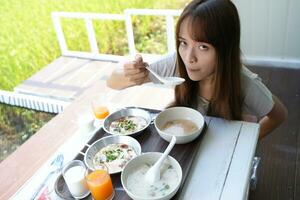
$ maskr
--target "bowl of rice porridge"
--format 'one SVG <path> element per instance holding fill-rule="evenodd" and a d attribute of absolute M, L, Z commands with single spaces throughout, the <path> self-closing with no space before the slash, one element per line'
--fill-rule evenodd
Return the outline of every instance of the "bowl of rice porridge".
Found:
<path fill-rule="evenodd" d="M 103 129 L 108 133 L 112 135 L 119 135 L 136 136 L 143 132 L 150 124 L 152 120 L 149 112 L 145 110 L 144 109 L 131 107 L 132 108 L 124 108 L 115 112 L 111 114 L 104 120 Z"/>
<path fill-rule="evenodd" d="M 173 107 L 165 110 L 160 113 L 156 118 L 154 122 L 155 127 L 161 137 L 166 141 L 170 142 L 173 135 L 176 136 L 177 141 L 176 144 L 184 144 L 192 141 L 196 139 L 200 134 L 204 126 L 204 118 L 202 114 L 198 111 L 191 108 L 185 107 Z"/>
<path fill-rule="evenodd" d="M 121 172 L 127 163 L 128 162 L 135 157 L 141 154 L 141 148 L 140 144 L 137 140 L 129 136 L 113 135 L 111 136 L 107 136 L 100 139 L 96 141 L 91 145 L 89 147 L 84 155 L 84 161 L 87 167 L 92 170 L 97 169 L 98 166 L 104 164 L 108 167 L 109 174 L 115 174 Z"/>
<path fill-rule="evenodd" d="M 145 176 L 146 172 L 150 169 L 159 158 L 163 154 L 159 152 L 148 152 L 136 157 L 128 162 L 121 174 L 121 182 L 123 187 L 126 192 L 132 199 L 137 200 L 166 200 L 170 199 L 175 195 L 179 188 L 181 184 L 182 178 L 182 171 L 181 167 L 177 161 L 173 157 L 169 156 L 166 158 L 160 169 L 160 180 L 151 184 L 146 181 Z"/>

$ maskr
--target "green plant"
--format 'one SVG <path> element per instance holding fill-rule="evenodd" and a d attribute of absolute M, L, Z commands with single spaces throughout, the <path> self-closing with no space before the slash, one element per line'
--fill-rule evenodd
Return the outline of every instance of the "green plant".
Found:
<path fill-rule="evenodd" d="M 0 104 L 0 161 L 4 159 L 8 155 L 12 152 L 20 145 L 33 135 L 37 130 L 50 120 L 55 115 L 47 113 L 30 110 L 13 106 L 3 105 L 5 104 Z"/>

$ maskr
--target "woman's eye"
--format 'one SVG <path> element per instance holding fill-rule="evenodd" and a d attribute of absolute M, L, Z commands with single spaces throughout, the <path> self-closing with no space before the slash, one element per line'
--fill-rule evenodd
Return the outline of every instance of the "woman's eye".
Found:
<path fill-rule="evenodd" d="M 186 42 L 185 41 L 181 41 L 179 42 L 180 46 L 186 46 Z"/>
<path fill-rule="evenodd" d="M 200 45 L 199 48 L 201 50 L 207 50 L 208 48 L 208 46 L 204 45 Z"/>

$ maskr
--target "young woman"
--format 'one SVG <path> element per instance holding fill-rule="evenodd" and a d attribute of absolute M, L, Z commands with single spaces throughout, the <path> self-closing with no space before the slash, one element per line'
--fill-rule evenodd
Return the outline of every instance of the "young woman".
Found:
<path fill-rule="evenodd" d="M 178 75 L 186 80 L 184 83 L 175 87 L 175 100 L 171 106 L 185 106 L 194 108 L 205 114 L 232 120 L 259 121 L 260 125 L 260 138 L 264 137 L 283 122 L 287 115 L 287 111 L 284 105 L 266 88 L 257 75 L 249 71 L 246 67 L 242 66 L 241 60 L 240 43 L 240 23 L 237 10 L 233 3 L 229 0 L 194 0 L 185 7 L 177 23 L 176 32 L 176 41 L 177 49 L 176 53 L 168 56 L 150 66 L 154 71 L 163 76 L 171 76 Z M 122 74 L 113 73 L 107 82 L 108 86 L 119 89 L 130 86 L 144 83 L 150 81 L 157 82 L 154 77 L 145 70 L 145 64 L 140 56 L 137 56 L 136 61 L 124 64 L 124 70 Z"/>

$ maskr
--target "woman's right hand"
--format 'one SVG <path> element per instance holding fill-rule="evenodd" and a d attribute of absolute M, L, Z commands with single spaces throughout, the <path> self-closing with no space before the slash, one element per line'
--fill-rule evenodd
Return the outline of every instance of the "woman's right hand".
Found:
<path fill-rule="evenodd" d="M 124 70 L 124 75 L 127 80 L 130 84 L 131 85 L 139 85 L 144 83 L 148 81 L 148 70 L 144 67 L 148 65 L 146 62 L 143 62 L 143 59 L 141 55 L 136 55 L 135 60 L 130 62 L 126 62 L 123 66 Z"/>

